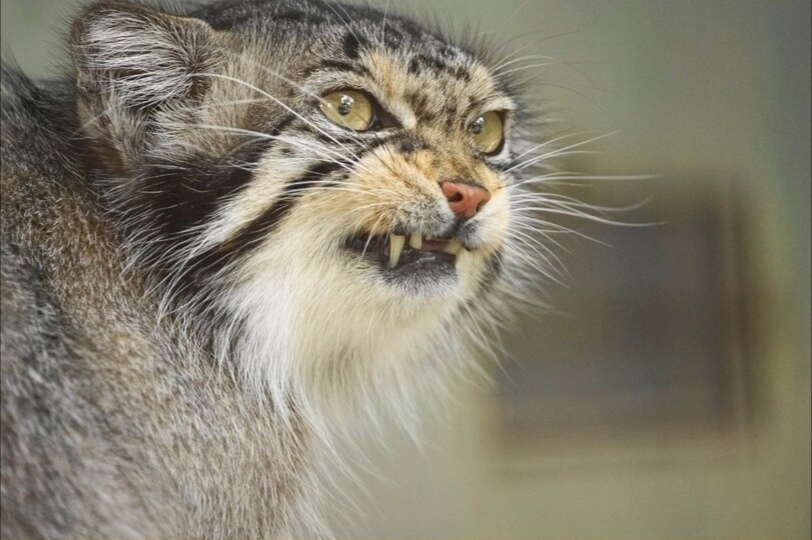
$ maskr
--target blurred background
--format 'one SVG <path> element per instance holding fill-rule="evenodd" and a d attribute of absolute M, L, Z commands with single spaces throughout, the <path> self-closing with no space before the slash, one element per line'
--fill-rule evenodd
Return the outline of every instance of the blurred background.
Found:
<path fill-rule="evenodd" d="M 422 444 L 416 444 L 394 424 L 361 445 L 371 449 L 357 466 L 361 487 L 350 481 L 340 487 L 358 505 L 356 511 L 337 504 L 330 517 L 339 536 L 377 538 L 811 538 L 810 515 L 810 3 L 806 0 L 610 0 L 449 0 L 391 1 L 388 9 L 439 21 L 459 32 L 469 26 L 491 38 L 512 60 L 539 54 L 556 60 L 527 58 L 512 65 L 537 78 L 526 92 L 551 104 L 557 132 L 616 133 L 584 147 L 591 153 L 568 156 L 563 166 L 592 176 L 658 174 L 653 180 L 595 182 L 589 185 L 555 187 L 561 193 L 596 204 L 618 207 L 648 199 L 643 207 L 611 216 L 625 222 L 663 224 L 651 227 L 618 227 L 546 215 L 603 243 L 556 237 L 568 251 L 553 246 L 569 272 L 562 285 L 546 285 L 547 302 L 556 309 L 524 317 L 505 341 L 508 352 L 487 381 L 459 381 L 445 402 L 425 405 Z M 40 76 L 56 73 L 66 58 L 61 35 L 78 2 L 59 0 L 2 0 L 2 51 L 11 52 L 29 73 Z"/>

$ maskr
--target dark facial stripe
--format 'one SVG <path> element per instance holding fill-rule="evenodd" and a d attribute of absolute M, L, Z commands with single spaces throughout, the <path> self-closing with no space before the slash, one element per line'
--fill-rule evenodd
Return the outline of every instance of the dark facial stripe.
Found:
<path fill-rule="evenodd" d="M 408 138 L 412 135 L 399 133 L 382 135 L 372 132 L 365 134 L 359 136 L 351 132 L 347 131 L 345 135 L 338 134 L 334 135 L 330 135 L 317 131 L 304 128 L 312 137 L 327 146 L 335 148 L 337 142 L 345 145 L 347 148 L 341 150 L 346 153 L 347 149 L 351 149 L 353 153 L 352 160 L 357 161 L 364 155 L 369 152 L 384 145 L 402 138 Z"/>
<path fill-rule="evenodd" d="M 229 158 L 227 163 L 210 165 L 204 157 L 192 165 L 183 165 L 163 164 L 154 166 L 142 181 L 143 188 L 139 190 L 139 197 L 134 201 L 136 205 L 148 209 L 159 216 L 162 230 L 169 236 L 177 235 L 190 228 L 207 220 L 212 214 L 220 201 L 241 190 L 250 180 L 253 166 L 269 148 L 271 141 L 261 141 L 244 148 Z"/>
<path fill-rule="evenodd" d="M 139 207 L 148 209 L 159 216 L 163 232 L 172 237 L 208 220 L 222 201 L 242 190 L 251 181 L 254 167 L 276 142 L 271 139 L 261 139 L 239 147 L 219 163 L 211 163 L 207 157 L 178 166 L 170 163 L 155 165 L 143 179 L 143 186 L 135 203 Z M 268 134 L 272 137 L 278 135 L 295 119 L 291 116 L 282 120 Z"/>
<path fill-rule="evenodd" d="M 351 64 L 346 62 L 335 60 L 327 60 L 308 68 L 304 71 L 304 75 L 308 77 L 316 73 L 323 71 L 336 71 L 356 73 L 356 74 L 366 76 L 371 76 L 372 74 L 366 66 L 359 64 Z"/>
<path fill-rule="evenodd" d="M 260 245 L 261 241 L 271 233 L 291 211 L 306 189 L 311 187 L 330 186 L 329 182 L 324 184 L 325 178 L 340 168 L 339 164 L 332 162 L 319 162 L 311 167 L 301 176 L 287 184 L 279 198 L 258 217 L 244 227 L 230 239 L 213 250 L 203 255 L 193 266 L 200 270 L 216 270 L 224 264 L 241 258 Z"/>

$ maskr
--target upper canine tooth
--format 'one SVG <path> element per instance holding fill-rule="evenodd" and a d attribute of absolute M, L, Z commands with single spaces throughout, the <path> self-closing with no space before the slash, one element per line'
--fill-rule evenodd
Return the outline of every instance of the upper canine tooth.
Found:
<path fill-rule="evenodd" d="M 390 244 L 389 267 L 393 268 L 397 265 L 402 251 L 405 244 L 405 236 L 390 234 Z"/>
<path fill-rule="evenodd" d="M 443 248 L 443 252 L 455 255 L 459 252 L 462 247 L 461 242 L 455 238 L 446 243 L 446 244 Z"/>
<path fill-rule="evenodd" d="M 409 244 L 411 248 L 418 250 L 422 249 L 422 235 L 418 233 L 416 234 L 411 234 Z"/>

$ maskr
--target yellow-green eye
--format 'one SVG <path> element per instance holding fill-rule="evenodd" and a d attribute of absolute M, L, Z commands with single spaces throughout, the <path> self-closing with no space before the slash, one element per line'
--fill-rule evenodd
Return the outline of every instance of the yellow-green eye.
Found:
<path fill-rule="evenodd" d="M 504 136 L 504 127 L 501 115 L 497 112 L 491 111 L 484 114 L 471 123 L 470 130 L 474 137 L 474 140 L 478 150 L 485 154 L 493 154 L 500 150 Z"/>
<path fill-rule="evenodd" d="M 320 104 L 321 109 L 327 118 L 338 125 L 358 131 L 365 131 L 370 127 L 374 119 L 374 106 L 370 99 L 362 93 L 354 90 L 343 90 L 330 93 L 322 97 Z"/>

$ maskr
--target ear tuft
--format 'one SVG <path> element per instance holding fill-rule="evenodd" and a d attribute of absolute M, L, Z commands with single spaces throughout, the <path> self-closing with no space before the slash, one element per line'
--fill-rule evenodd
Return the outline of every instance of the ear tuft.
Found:
<path fill-rule="evenodd" d="M 79 92 L 85 96 L 104 100 L 115 99 L 118 105 L 135 108 L 150 108 L 177 98 L 187 97 L 194 93 L 200 84 L 206 84 L 194 75 L 209 72 L 215 68 L 218 56 L 214 38 L 214 32 L 208 24 L 201 20 L 170 15 L 141 6 L 122 2 L 102 2 L 87 8 L 74 25 L 71 37 L 71 48 L 77 72 Z"/>

